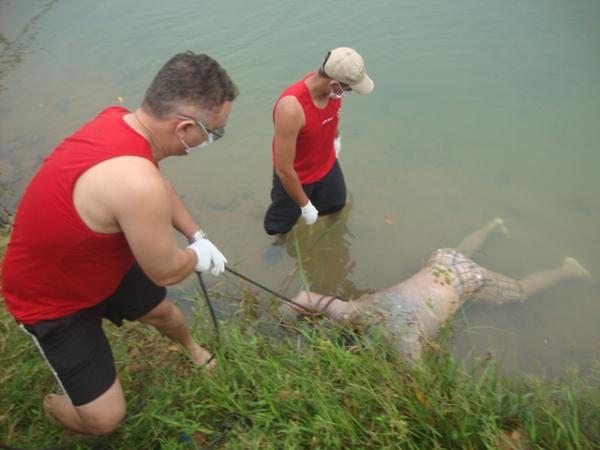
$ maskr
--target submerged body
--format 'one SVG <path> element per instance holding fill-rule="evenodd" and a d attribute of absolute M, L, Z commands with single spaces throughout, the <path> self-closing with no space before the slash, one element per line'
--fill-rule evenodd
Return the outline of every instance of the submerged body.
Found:
<path fill-rule="evenodd" d="M 590 274 L 573 258 L 567 257 L 559 268 L 530 275 L 521 280 L 516 280 L 485 268 L 465 256 L 480 247 L 488 236 L 494 232 L 507 233 L 502 219 L 495 219 L 469 236 L 455 249 L 448 248 L 435 250 L 422 269 L 410 278 L 398 284 L 359 299 L 348 302 L 306 291 L 300 293 L 294 300 L 311 310 L 322 313 L 336 321 L 345 322 L 364 329 L 380 328 L 406 359 L 419 360 L 424 343 L 435 338 L 441 327 L 452 318 L 459 307 L 467 300 L 496 304 L 523 302 L 528 296 L 545 289 L 562 280 L 576 278 L 589 278 Z"/>

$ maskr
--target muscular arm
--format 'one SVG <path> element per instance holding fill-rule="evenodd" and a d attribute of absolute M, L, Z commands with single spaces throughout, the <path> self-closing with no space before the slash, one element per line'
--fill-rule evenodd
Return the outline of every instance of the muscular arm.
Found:
<path fill-rule="evenodd" d="M 110 233 L 123 232 L 133 253 L 135 258 L 145 273 L 156 283 L 160 285 L 174 284 L 182 280 L 192 272 L 197 262 L 195 253 L 191 250 L 178 248 L 172 228 L 173 210 L 171 193 L 162 176 L 152 163 L 142 158 L 126 156 L 111 159 L 98 164 L 84 173 L 77 182 L 74 194 L 74 204 L 82 219 L 92 230 L 102 233 Z"/>
<path fill-rule="evenodd" d="M 281 99 L 276 108 L 274 116 L 274 124 L 275 128 L 274 141 L 275 171 L 280 180 L 283 187 L 293 200 L 300 206 L 305 206 L 309 200 L 303 190 L 298 176 L 294 168 L 294 163 L 296 152 L 296 142 L 299 131 L 304 125 L 304 115 L 301 107 L 295 97 L 288 96 Z"/>
<path fill-rule="evenodd" d="M 169 192 L 171 202 L 172 214 L 172 223 L 173 227 L 183 234 L 188 239 L 200 228 L 172 185 L 167 179 L 163 177 L 163 180 Z"/>
<path fill-rule="evenodd" d="M 174 284 L 182 280 L 192 272 L 196 263 L 195 254 L 191 250 L 178 248 L 172 229 L 173 209 L 171 193 L 162 176 L 151 164 L 146 162 L 146 166 L 136 171 L 136 177 L 130 177 L 127 182 L 128 186 L 122 193 L 114 208 L 115 217 L 126 237 L 132 251 L 137 261 L 146 274 L 155 282 L 160 285 L 169 285 Z"/>

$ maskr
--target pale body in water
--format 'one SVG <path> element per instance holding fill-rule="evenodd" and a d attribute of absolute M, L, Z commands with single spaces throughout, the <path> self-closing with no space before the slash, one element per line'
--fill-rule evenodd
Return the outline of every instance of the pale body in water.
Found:
<path fill-rule="evenodd" d="M 497 218 L 465 238 L 456 249 L 439 249 L 433 253 L 423 268 L 409 279 L 383 290 L 353 301 L 345 301 L 332 297 L 306 291 L 300 292 L 294 301 L 313 311 L 322 313 L 333 320 L 363 327 L 381 325 L 398 346 L 398 350 L 407 358 L 415 361 L 420 359 L 424 342 L 435 338 L 440 329 L 466 300 L 470 299 L 491 304 L 505 304 L 525 301 L 528 297 L 567 279 L 588 279 L 592 276 L 575 258 L 566 257 L 561 266 L 555 269 L 533 273 L 519 281 L 483 268 L 467 257 L 481 246 L 492 233 L 506 234 L 507 230 L 502 219 Z"/>

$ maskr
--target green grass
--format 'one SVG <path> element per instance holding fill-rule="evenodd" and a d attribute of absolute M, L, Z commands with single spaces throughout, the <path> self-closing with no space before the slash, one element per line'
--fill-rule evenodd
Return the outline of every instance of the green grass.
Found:
<path fill-rule="evenodd" d="M 106 327 L 128 402 L 128 414 L 122 426 L 110 436 L 83 442 L 77 448 L 152 449 L 222 448 L 227 449 L 499 449 L 600 449 L 600 365 L 584 382 L 574 374 L 554 382 L 529 378 L 501 377 L 492 359 L 479 361 L 466 368 L 439 346 L 430 348 L 421 366 L 408 366 L 384 345 L 363 339 L 331 324 L 300 322 L 280 336 L 268 336 L 261 332 L 267 319 L 252 319 L 242 313 L 237 319 L 221 324 L 221 346 L 217 349 L 219 365 L 209 374 L 192 366 L 187 357 L 152 330 L 137 324 Z M 31 341 L 19 330 L 2 304 L 0 311 L 0 443 L 25 448 L 51 446 L 65 441 L 63 432 L 45 420 L 40 403 L 45 393 L 57 391 L 55 382 Z M 214 350 L 213 332 L 202 308 L 194 332 L 201 343 Z M 243 306 L 253 313 L 255 297 L 249 294 Z"/>

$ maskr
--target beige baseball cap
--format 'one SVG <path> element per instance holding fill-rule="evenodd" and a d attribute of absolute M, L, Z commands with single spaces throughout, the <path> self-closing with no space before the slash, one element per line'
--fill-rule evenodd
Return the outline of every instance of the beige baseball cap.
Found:
<path fill-rule="evenodd" d="M 360 54 L 351 48 L 343 47 L 339 47 L 329 51 L 321 67 L 322 72 L 328 77 L 347 85 L 358 94 L 365 95 L 371 93 L 374 87 L 374 83 L 366 73 L 364 61 Z"/>

